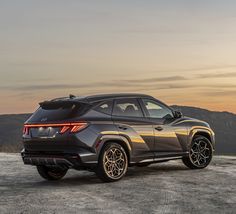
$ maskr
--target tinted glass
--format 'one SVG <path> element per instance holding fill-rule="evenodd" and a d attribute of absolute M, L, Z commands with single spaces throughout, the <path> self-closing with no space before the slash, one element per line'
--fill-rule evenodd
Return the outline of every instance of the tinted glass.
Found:
<path fill-rule="evenodd" d="M 159 103 L 152 100 L 147 99 L 143 99 L 144 104 L 151 118 L 155 118 L 164 119 L 173 118 L 173 114 L 171 110 L 165 106 Z"/>
<path fill-rule="evenodd" d="M 47 109 L 43 109 L 41 106 L 29 119 L 28 122 L 49 122 L 58 121 L 62 121 L 66 119 L 70 119 L 82 115 L 85 111 L 87 109 L 85 105 L 77 106 L 73 105 L 69 107 L 60 107 Z"/>
<path fill-rule="evenodd" d="M 143 117 L 143 113 L 142 112 L 139 104 L 137 100 L 135 99 L 120 99 L 115 101 L 113 112 L 113 115 L 117 116 L 134 117 Z"/>
<path fill-rule="evenodd" d="M 100 104 L 93 109 L 96 110 L 96 111 L 111 115 L 112 110 L 113 102 L 112 100 L 108 101 L 107 101 Z"/>

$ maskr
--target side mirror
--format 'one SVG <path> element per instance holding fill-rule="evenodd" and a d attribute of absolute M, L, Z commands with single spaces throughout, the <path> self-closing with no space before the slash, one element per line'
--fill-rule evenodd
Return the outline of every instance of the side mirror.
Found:
<path fill-rule="evenodd" d="M 178 111 L 174 111 L 174 116 L 175 118 L 179 118 L 183 117 L 183 116 L 182 112 Z"/>

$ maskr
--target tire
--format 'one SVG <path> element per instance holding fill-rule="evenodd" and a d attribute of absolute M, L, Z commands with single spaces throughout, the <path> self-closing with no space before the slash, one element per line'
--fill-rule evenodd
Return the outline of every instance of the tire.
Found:
<path fill-rule="evenodd" d="M 124 149 L 120 144 L 116 143 L 110 143 L 106 145 L 102 149 L 99 157 L 98 164 L 96 171 L 97 176 L 103 181 L 106 182 L 112 182 L 120 180 L 126 174 L 128 167 L 128 160 L 127 155 Z"/>
<path fill-rule="evenodd" d="M 62 179 L 66 174 L 68 170 L 64 170 L 57 168 L 51 168 L 44 166 L 37 166 L 37 168 L 39 175 L 43 178 L 47 180 L 53 181 Z"/>
<path fill-rule="evenodd" d="M 208 166 L 212 159 L 213 154 L 213 150 L 211 142 L 205 137 L 204 136 L 196 135 L 193 139 L 189 150 L 189 154 L 187 157 L 183 157 L 183 162 L 188 168 L 193 169 L 202 169 Z"/>

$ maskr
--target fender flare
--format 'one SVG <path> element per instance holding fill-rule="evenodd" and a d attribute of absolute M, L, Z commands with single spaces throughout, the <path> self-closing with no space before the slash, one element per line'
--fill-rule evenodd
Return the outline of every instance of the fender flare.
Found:
<path fill-rule="evenodd" d="M 130 157 L 132 150 L 132 145 L 129 140 L 125 137 L 120 135 L 116 135 L 109 134 L 105 135 L 102 135 L 99 139 L 99 140 L 96 145 L 97 145 L 97 151 L 99 155 L 100 153 L 100 152 L 103 147 L 105 143 L 109 141 L 110 142 L 114 141 L 115 142 L 121 142 L 125 144 L 126 146 L 125 150 L 126 149 L 127 150 L 129 157 Z"/>
<path fill-rule="evenodd" d="M 207 134 L 210 138 L 210 142 L 212 143 L 213 148 L 215 148 L 215 139 L 214 132 L 210 129 L 206 127 L 192 127 L 189 131 L 189 138 L 188 145 L 189 147 L 192 141 L 194 136 L 198 133 L 203 133 Z"/>

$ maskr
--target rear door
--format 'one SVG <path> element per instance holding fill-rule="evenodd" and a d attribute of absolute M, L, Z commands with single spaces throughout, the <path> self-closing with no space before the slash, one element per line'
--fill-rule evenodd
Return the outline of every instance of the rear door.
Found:
<path fill-rule="evenodd" d="M 112 118 L 115 124 L 120 135 L 124 136 L 132 143 L 132 147 L 133 155 L 139 157 L 145 158 L 150 158 L 154 156 L 153 149 L 154 151 L 154 133 L 152 125 L 149 119 L 144 117 L 144 114 L 141 108 L 139 101 L 135 98 L 126 98 L 122 99 L 114 99 L 114 105 L 113 109 Z"/>

